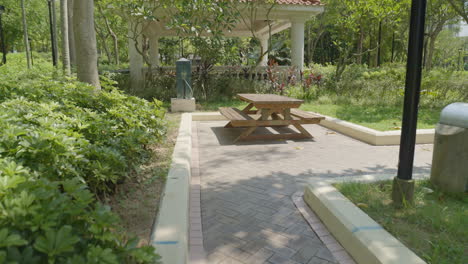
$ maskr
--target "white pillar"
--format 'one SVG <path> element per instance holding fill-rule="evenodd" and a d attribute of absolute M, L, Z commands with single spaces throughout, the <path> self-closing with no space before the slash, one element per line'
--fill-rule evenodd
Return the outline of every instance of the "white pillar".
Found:
<path fill-rule="evenodd" d="M 142 90 L 144 85 L 143 78 L 143 71 L 142 71 L 144 63 L 142 62 L 144 61 L 142 56 L 137 50 L 135 40 L 135 35 L 137 40 L 140 52 L 142 50 L 143 40 L 142 35 L 139 28 L 135 29 L 135 27 L 130 21 L 129 26 L 129 31 L 128 35 L 129 45 L 129 53 L 130 75 L 130 81 L 131 89 L 134 91 Z"/>
<path fill-rule="evenodd" d="M 292 24 L 291 29 L 291 60 L 292 66 L 296 66 L 298 70 L 303 70 L 304 58 L 304 40 L 305 20 L 303 19 L 291 19 Z"/>
<path fill-rule="evenodd" d="M 149 57 L 150 62 L 152 65 L 152 67 L 158 67 L 160 63 L 159 62 L 159 39 L 157 35 L 151 35 L 149 38 Z"/>
<path fill-rule="evenodd" d="M 268 54 L 265 54 L 268 50 L 269 48 L 269 36 L 262 36 L 258 39 L 260 39 L 260 42 L 262 49 L 263 54 L 259 54 L 261 55 L 264 55 L 260 63 L 260 66 L 268 66 Z"/>

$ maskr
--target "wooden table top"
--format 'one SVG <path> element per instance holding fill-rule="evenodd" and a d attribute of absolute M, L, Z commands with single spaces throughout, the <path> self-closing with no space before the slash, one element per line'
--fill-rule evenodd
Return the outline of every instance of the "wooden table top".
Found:
<path fill-rule="evenodd" d="M 296 105 L 299 104 L 299 105 L 303 103 L 304 101 L 302 100 L 274 94 L 237 94 L 238 98 L 244 101 L 251 103 L 272 104 L 292 104 Z"/>

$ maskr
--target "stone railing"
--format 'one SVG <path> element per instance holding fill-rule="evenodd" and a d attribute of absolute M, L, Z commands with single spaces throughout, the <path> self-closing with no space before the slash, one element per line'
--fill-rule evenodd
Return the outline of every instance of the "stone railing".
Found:
<path fill-rule="evenodd" d="M 292 67 L 288 66 L 228 66 L 215 66 L 211 67 L 207 70 L 205 70 L 199 66 L 192 66 L 192 75 L 198 75 L 205 74 L 219 76 L 227 76 L 238 79 L 248 79 L 262 81 L 270 81 L 274 80 L 276 82 L 283 83 L 287 83 L 291 76 L 297 76 L 298 72 Z M 169 74 L 173 73 L 175 76 L 175 66 L 163 66 L 151 68 L 151 74 L 157 74 L 162 72 Z M 143 74 L 147 75 L 149 72 L 149 68 L 145 67 L 143 70 Z"/>

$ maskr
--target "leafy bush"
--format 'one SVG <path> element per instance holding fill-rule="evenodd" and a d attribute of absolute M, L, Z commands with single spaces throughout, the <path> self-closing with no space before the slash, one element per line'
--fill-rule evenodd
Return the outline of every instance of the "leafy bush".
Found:
<path fill-rule="evenodd" d="M 195 97 L 199 101 L 208 101 L 229 100 L 239 93 L 264 93 L 270 91 L 269 83 L 265 80 L 259 81 L 259 75 L 254 79 L 246 73 L 232 70 L 219 74 L 208 72 L 204 72 L 200 70 L 192 72 L 192 87 Z M 145 89 L 135 92 L 130 89 L 129 74 L 107 74 L 110 78 L 118 83 L 119 88 L 127 93 L 150 100 L 157 99 L 165 102 L 169 102 L 171 98 L 177 97 L 175 72 L 172 70 L 156 69 L 152 72 L 146 74 L 145 85 Z"/>
<path fill-rule="evenodd" d="M 155 263 L 157 259 L 152 247 L 136 248 L 137 241 L 126 238 L 118 224 L 118 217 L 106 207 L 96 202 L 94 196 L 111 192 L 116 184 L 125 180 L 129 171 L 146 159 L 150 153 L 146 146 L 161 139 L 164 134 L 163 110 L 159 101 L 150 102 L 123 94 L 113 87 L 113 82 L 108 79 L 102 79 L 103 91 L 97 92 L 89 85 L 59 76 L 49 64 L 42 63 L 33 70 L 25 71 L 21 65 L 11 63 L 0 67 L 0 151 L 0 263 Z"/>
<path fill-rule="evenodd" d="M 288 94 L 305 99 L 318 100 L 323 96 L 335 103 L 349 103 L 366 105 L 401 105 L 403 100 L 404 94 L 406 71 L 406 67 L 401 64 L 386 64 L 379 68 L 369 68 L 365 65 L 351 65 L 346 68 L 339 82 L 335 78 L 335 66 L 330 66 L 312 65 L 312 68 L 304 71 L 305 78 L 311 74 L 319 74 L 322 76 L 320 84 L 310 88 L 316 92 L 308 93 L 301 92 L 301 87 L 288 87 Z M 423 74 L 421 92 L 421 105 L 425 107 L 432 107 L 439 108 L 456 101 L 468 101 L 468 72 L 464 71 L 455 71 L 438 68 L 430 71 L 424 71 Z M 313 94 L 312 98 L 307 96 Z"/>
<path fill-rule="evenodd" d="M 137 248 L 135 240 L 127 240 L 118 229 L 118 218 L 107 207 L 95 202 L 92 194 L 78 178 L 72 178 L 61 181 L 53 181 L 16 163 L 13 159 L 0 158 L 0 263 L 70 263 L 74 264 L 89 263 L 154 263 L 156 259 L 153 247 Z"/>

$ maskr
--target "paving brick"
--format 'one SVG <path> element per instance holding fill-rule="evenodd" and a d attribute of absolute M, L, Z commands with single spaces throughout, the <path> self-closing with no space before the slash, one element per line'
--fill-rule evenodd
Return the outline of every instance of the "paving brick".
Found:
<path fill-rule="evenodd" d="M 296 192 L 303 189 L 306 183 L 312 179 L 318 180 L 368 174 L 395 174 L 399 148 L 395 146 L 375 147 L 338 134 L 330 134 L 328 129 L 313 125 L 303 126 L 315 136 L 315 141 L 241 142 L 237 144 L 231 144 L 243 129 L 224 129 L 225 122 L 193 122 L 193 180 L 191 208 L 190 212 L 192 217 L 197 217 L 201 213 L 202 223 L 191 223 L 191 230 L 203 230 L 203 239 L 205 250 L 213 260 L 207 263 L 275 263 L 317 263 L 328 264 L 336 261 L 317 235 L 336 252 L 340 251 L 335 239 L 329 234 L 326 228 L 318 226 L 317 234 L 312 230 L 297 208 L 291 197 Z M 422 172 L 426 173 L 430 170 L 431 152 L 423 151 L 417 146 L 417 157 L 415 161 L 415 172 Z M 230 245 L 232 256 L 227 256 L 219 251 Z M 314 224 L 320 223 L 318 218 L 312 214 L 308 221 Z M 283 255 L 271 250 L 281 251 L 284 247 L 296 252 L 293 256 L 287 257 L 291 252 L 286 249 L 282 251 Z"/>
<path fill-rule="evenodd" d="M 220 253 L 217 252 L 209 254 L 206 258 L 207 260 L 207 264 L 218 264 L 225 259 L 226 259 L 226 256 Z"/>
<path fill-rule="evenodd" d="M 289 257 L 284 256 L 275 253 L 273 256 L 268 259 L 268 262 L 272 264 L 300 264 L 300 263 L 290 259 Z"/>
<path fill-rule="evenodd" d="M 324 259 L 331 262 L 335 262 L 336 261 L 332 254 L 326 247 L 322 248 L 317 252 L 316 256 L 320 258 Z"/>
<path fill-rule="evenodd" d="M 246 263 L 252 264 L 259 263 L 263 263 L 269 259 L 269 258 L 275 253 L 265 248 L 263 248 L 259 250 L 246 260 Z"/>
<path fill-rule="evenodd" d="M 328 261 L 317 257 L 313 257 L 307 264 L 329 264 L 332 263 Z"/>
<path fill-rule="evenodd" d="M 311 258 L 315 256 L 319 250 L 319 248 L 315 247 L 303 247 L 297 251 L 297 253 L 292 256 L 291 259 L 300 263 L 307 263 L 309 262 Z"/>
<path fill-rule="evenodd" d="M 281 245 L 282 246 L 273 246 L 270 245 L 266 246 L 266 248 L 274 252 L 277 254 L 287 258 L 290 258 L 297 253 L 296 250 L 294 250 L 285 246 Z"/>

